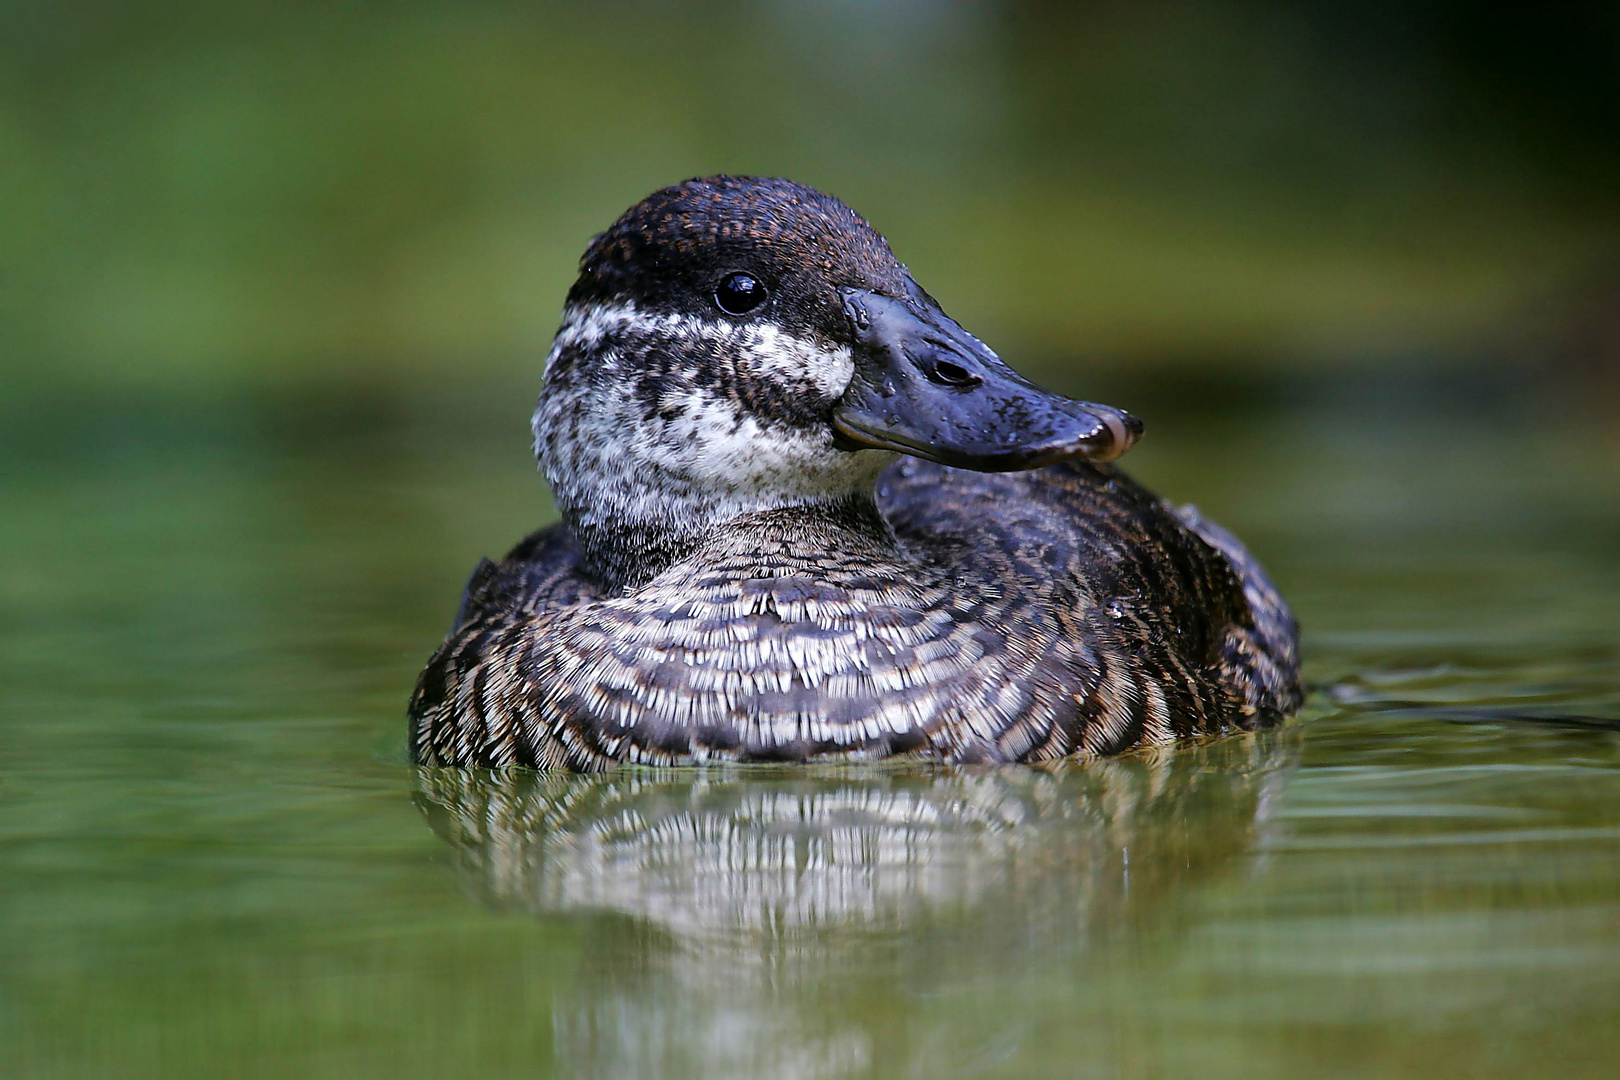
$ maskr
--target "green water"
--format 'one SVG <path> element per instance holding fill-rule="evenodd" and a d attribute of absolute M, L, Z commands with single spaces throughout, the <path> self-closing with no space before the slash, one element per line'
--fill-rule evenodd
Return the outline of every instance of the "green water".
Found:
<path fill-rule="evenodd" d="M 1613 1076 L 1620 1046 L 1620 450 L 1610 434 L 1522 398 L 1519 389 L 1380 377 L 1286 381 L 1240 409 L 1250 389 L 1212 387 L 1180 404 L 1115 395 L 1149 420 L 1136 474 L 1233 526 L 1269 564 L 1304 621 L 1312 702 L 1300 723 L 1266 734 L 1062 770 L 627 773 L 603 779 L 418 773 L 401 760 L 403 701 L 478 555 L 501 550 L 548 511 L 524 450 L 525 388 L 378 401 L 356 392 L 230 405 L 125 399 L 15 406 L 5 414 L 0 512 L 0 1071 L 8 1076 L 840 1076 Z"/>

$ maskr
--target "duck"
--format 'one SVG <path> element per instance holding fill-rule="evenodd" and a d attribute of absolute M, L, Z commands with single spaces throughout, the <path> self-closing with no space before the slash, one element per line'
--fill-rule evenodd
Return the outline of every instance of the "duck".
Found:
<path fill-rule="evenodd" d="M 1111 463 L 1139 439 L 1143 424 L 1124 410 L 1059 395 L 1028 381 L 942 310 L 871 224 L 838 199 L 787 179 L 722 175 L 687 180 L 648 195 L 588 244 L 547 356 L 533 422 L 534 450 L 561 519 L 472 571 L 451 631 L 423 668 L 408 705 L 410 755 L 418 765 L 597 772 L 622 766 L 850 762 L 898 758 L 967 766 L 1092 758 L 1279 723 L 1301 707 L 1297 623 L 1271 580 L 1236 537 L 1194 510 L 1159 499 Z"/>

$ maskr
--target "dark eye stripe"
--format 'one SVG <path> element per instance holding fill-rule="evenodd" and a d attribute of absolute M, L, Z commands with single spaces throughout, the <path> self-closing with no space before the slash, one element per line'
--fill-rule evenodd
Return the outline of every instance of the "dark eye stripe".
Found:
<path fill-rule="evenodd" d="M 732 315 L 741 315 L 759 306 L 766 297 L 766 288 L 750 274 L 739 272 L 728 275 L 715 290 L 714 298 L 717 305 L 723 311 Z"/>

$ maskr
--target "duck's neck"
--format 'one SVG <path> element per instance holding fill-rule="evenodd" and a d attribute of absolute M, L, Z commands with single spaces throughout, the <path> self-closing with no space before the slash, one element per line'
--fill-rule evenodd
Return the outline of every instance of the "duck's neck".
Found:
<path fill-rule="evenodd" d="M 729 436 L 730 422 L 699 425 L 690 438 L 677 439 L 660 430 L 643 431 L 625 423 L 597 427 L 571 423 L 566 409 L 554 409 L 555 399 L 544 398 L 536 419 L 537 448 L 558 509 L 576 537 L 586 566 L 609 590 L 620 591 L 641 585 L 693 551 L 718 529 L 755 513 L 788 509 L 837 521 L 852 514 L 877 516 L 874 493 L 877 475 L 895 455 L 880 451 L 848 452 L 812 443 L 803 436 L 773 432 L 755 425 L 747 437 Z"/>
<path fill-rule="evenodd" d="M 613 595 L 639 588 L 728 529 L 747 528 L 755 522 L 767 529 L 790 517 L 798 534 L 814 533 L 824 545 L 846 532 L 867 547 L 874 542 L 888 546 L 894 545 L 894 533 L 869 491 L 798 504 L 758 508 L 700 526 L 677 528 L 674 520 L 655 523 L 614 518 L 598 521 L 583 521 L 575 515 L 564 513 L 588 572 Z"/>
<path fill-rule="evenodd" d="M 734 372 L 722 381 L 730 389 L 711 387 L 685 369 L 695 362 L 626 340 L 590 353 L 571 348 L 572 338 L 559 333 L 534 419 L 535 450 L 561 513 L 574 532 L 588 568 L 611 590 L 635 588 L 688 554 L 718 529 L 749 514 L 792 508 L 837 520 L 856 505 L 876 516 L 873 493 L 877 476 L 895 455 L 879 450 L 848 451 L 837 446 L 825 413 L 848 378 L 848 358 L 808 353 L 789 364 L 774 352 L 770 362 L 811 373 L 805 385 L 755 380 L 745 385 Z M 742 402 L 744 396 L 773 396 L 777 407 L 768 415 Z M 816 373 L 836 360 L 845 365 L 837 371 Z"/>
<path fill-rule="evenodd" d="M 865 545 L 874 541 L 891 546 L 894 534 L 869 491 L 801 502 L 761 505 L 737 514 L 703 518 L 682 516 L 677 511 L 661 521 L 617 517 L 589 519 L 565 510 L 564 514 L 582 554 L 586 570 L 613 594 L 635 589 L 658 576 L 675 563 L 693 554 L 721 531 L 790 517 L 826 540 L 846 531 L 859 536 Z"/>

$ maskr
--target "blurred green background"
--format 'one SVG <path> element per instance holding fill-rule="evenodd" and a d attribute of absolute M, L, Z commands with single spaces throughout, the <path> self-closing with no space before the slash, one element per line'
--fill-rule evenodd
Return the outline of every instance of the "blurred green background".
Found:
<path fill-rule="evenodd" d="M 1611 4 L 1507 7 L 1442 0 L 1299 3 L 761 0 L 551 3 L 110 3 L 6 4 L 0 44 L 0 391 L 207 393 L 348 385 L 364 392 L 482 384 L 531 392 L 576 259 L 591 235 L 647 191 L 690 175 L 726 171 L 787 175 L 838 194 L 868 216 L 951 312 L 1015 361 L 1036 369 L 1076 361 L 1124 370 L 1522 361 L 1612 369 L 1620 275 L 1620 9 Z"/>

